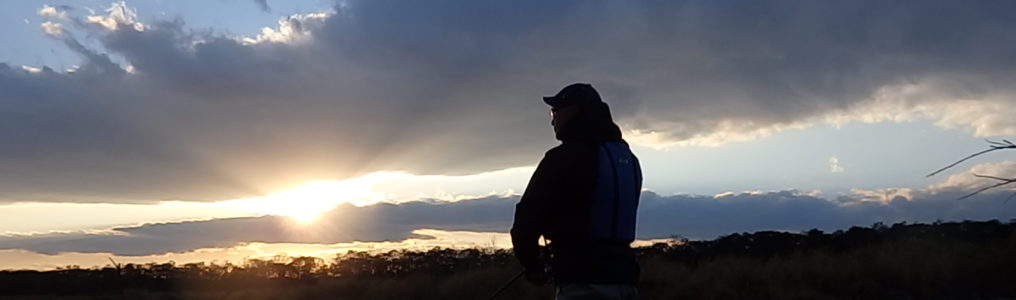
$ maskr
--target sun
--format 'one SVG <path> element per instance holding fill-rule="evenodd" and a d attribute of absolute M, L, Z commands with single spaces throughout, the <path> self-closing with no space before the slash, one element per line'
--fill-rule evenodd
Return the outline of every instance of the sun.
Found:
<path fill-rule="evenodd" d="M 344 182 L 338 181 L 314 181 L 294 189 L 271 195 L 268 197 L 273 204 L 269 213 L 280 215 L 288 216 L 301 223 L 310 223 L 318 219 L 322 213 L 333 208 L 342 203 L 347 202 L 351 194 L 355 188 Z"/>
<path fill-rule="evenodd" d="M 300 224 L 308 224 L 312 223 L 317 220 L 321 216 L 321 212 L 306 211 L 304 212 L 296 212 L 287 216 L 296 221 Z"/>
<path fill-rule="evenodd" d="M 355 180 L 347 180 L 343 181 L 312 181 L 295 188 L 262 197 L 230 201 L 229 206 L 240 209 L 262 214 L 286 216 L 301 224 L 309 224 L 318 220 L 322 214 L 344 203 L 351 203 L 355 205 L 360 205 L 378 202 L 381 194 L 370 190 L 369 186 Z"/>

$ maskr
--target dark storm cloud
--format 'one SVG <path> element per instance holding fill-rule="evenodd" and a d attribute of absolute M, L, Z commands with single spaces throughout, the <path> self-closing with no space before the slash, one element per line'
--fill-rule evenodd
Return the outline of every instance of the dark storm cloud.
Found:
<path fill-rule="evenodd" d="M 325 214 L 315 223 L 302 227 L 287 218 L 270 216 L 148 225 L 115 229 L 116 235 L 84 234 L 60 234 L 12 237 L 0 237 L 0 249 L 23 249 L 49 254 L 63 252 L 109 252 L 119 255 L 142 255 L 178 252 L 208 247 L 226 247 L 245 242 L 331 243 L 360 241 L 401 240 L 412 236 L 412 229 L 423 228 L 495 232 L 507 232 L 511 225 L 513 207 L 518 198 L 490 197 L 451 203 L 443 202 L 415 202 L 400 204 L 382 204 L 364 207 L 341 206 Z M 858 195 L 841 197 L 832 201 L 791 191 L 729 195 L 721 197 L 680 195 L 662 196 L 649 192 L 643 194 L 638 222 L 638 237 L 645 239 L 678 236 L 696 239 L 708 239 L 732 233 L 765 230 L 805 231 L 814 228 L 831 231 L 857 226 L 869 226 L 875 223 L 920 222 L 999 219 L 1004 221 L 1016 217 L 1016 206 L 1004 204 L 1007 192 L 994 192 L 963 200 L 955 200 L 969 190 L 945 189 L 932 194 L 920 192 L 911 199 L 903 196 L 877 201 Z"/>
<path fill-rule="evenodd" d="M 215 200 L 260 195 L 309 180 L 339 179 L 378 170 L 397 170 L 433 174 L 463 174 L 531 164 L 553 143 L 541 97 L 575 81 L 591 82 L 600 89 L 624 128 L 658 132 L 668 140 L 677 141 L 718 133 L 785 125 L 847 110 L 886 85 L 921 84 L 935 91 L 934 99 L 901 99 L 904 108 L 939 100 L 1011 94 L 1016 72 L 1016 1 L 853 1 L 833 3 L 810 1 L 513 1 L 509 2 L 374 0 L 337 5 L 332 16 L 312 18 L 291 17 L 285 22 L 293 31 L 286 43 L 244 43 L 233 38 L 187 28 L 183 20 L 153 22 L 142 32 L 128 25 L 109 31 L 79 19 L 74 30 L 89 31 L 96 43 L 81 43 L 69 36 L 66 44 L 85 59 L 76 73 L 30 72 L 0 63 L 0 146 L 0 200 L 89 201 Z M 116 68 L 109 54 L 133 66 L 132 74 Z M 97 43 L 101 51 L 82 46 Z"/>
<path fill-rule="evenodd" d="M 845 229 L 851 226 L 869 226 L 879 221 L 888 224 L 899 222 L 921 222 L 1000 219 L 1005 221 L 1016 217 L 1016 207 L 1003 205 L 1007 193 L 992 193 L 979 198 L 957 201 L 961 193 L 952 191 L 936 195 L 922 194 L 913 198 L 895 197 L 886 202 L 864 201 L 858 196 L 844 196 L 832 201 L 801 194 L 793 191 L 783 191 L 760 194 L 740 194 L 717 198 L 702 196 L 658 196 L 650 193 L 645 194 L 640 212 L 639 232 L 642 237 L 662 237 L 677 235 L 694 239 L 706 239 L 726 234 L 764 230 L 779 230 L 802 231 L 814 228 L 825 230 Z"/>

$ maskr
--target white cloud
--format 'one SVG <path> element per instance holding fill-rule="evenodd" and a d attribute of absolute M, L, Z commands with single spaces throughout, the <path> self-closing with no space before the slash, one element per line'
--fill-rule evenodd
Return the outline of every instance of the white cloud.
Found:
<path fill-rule="evenodd" d="M 824 116 L 824 121 L 833 124 L 844 124 L 850 122 L 874 123 L 879 122 L 903 122 L 921 119 L 931 119 L 938 127 L 954 129 L 967 129 L 975 136 L 982 137 L 1016 135 L 1016 118 L 1010 117 L 1016 114 L 1016 106 L 1012 102 L 1012 94 L 1008 92 L 972 93 L 969 86 L 957 86 L 941 80 L 933 80 L 920 84 L 907 84 L 882 87 L 875 92 L 872 97 L 857 103 L 851 109 L 841 112 L 837 112 Z M 985 87 L 976 87 L 975 89 L 988 89 Z"/>
<path fill-rule="evenodd" d="M 839 158 L 836 156 L 831 156 L 828 160 L 829 168 L 829 172 L 833 173 L 837 173 L 844 172 L 845 170 L 840 164 Z"/>
<path fill-rule="evenodd" d="M 54 6 L 47 5 L 43 5 L 43 7 L 38 11 L 38 15 L 44 17 L 54 19 L 66 19 L 67 15 L 65 11 L 61 10 Z"/>
<path fill-rule="evenodd" d="M 310 38 L 313 31 L 320 29 L 326 19 L 335 14 L 335 11 L 324 12 L 305 14 L 296 14 L 279 19 L 277 28 L 264 27 L 259 35 L 255 37 L 245 37 L 241 40 L 246 44 L 253 44 L 265 42 L 282 43 L 291 43 L 305 41 Z"/>
<path fill-rule="evenodd" d="M 737 194 L 729 191 L 727 192 L 720 193 L 713 195 L 713 198 L 720 198 L 734 196 Z"/>
<path fill-rule="evenodd" d="M 979 137 L 1012 136 L 1016 134 L 1016 106 L 1012 91 L 999 91 L 987 93 L 974 93 L 970 91 L 971 87 L 958 87 L 938 79 L 930 79 L 921 83 L 910 83 L 898 85 L 886 85 L 875 90 L 871 95 L 853 104 L 846 110 L 833 110 L 827 113 L 804 118 L 791 124 L 759 124 L 749 121 L 726 120 L 709 122 L 707 126 L 699 126 L 708 129 L 697 135 L 676 139 L 662 132 L 634 129 L 630 133 L 631 140 L 641 145 L 658 149 L 686 146 L 719 146 L 727 143 L 759 139 L 781 131 L 806 129 L 818 124 L 829 124 L 839 126 L 849 123 L 909 122 L 919 120 L 932 120 L 935 125 L 942 128 L 968 130 L 971 135 Z M 658 121 L 649 123 L 680 130 L 682 126 L 675 122 Z M 976 89 L 989 89 L 980 87 Z"/>
<path fill-rule="evenodd" d="M 99 25 L 108 30 L 118 30 L 122 26 L 128 26 L 138 31 L 142 31 L 145 29 L 145 25 L 137 20 L 137 11 L 128 7 L 124 1 L 112 3 L 110 7 L 106 9 L 107 15 L 96 15 L 93 13 L 85 18 L 87 22 Z"/>
<path fill-rule="evenodd" d="M 60 37 L 63 33 L 63 28 L 61 24 L 47 21 L 41 24 L 40 23 L 40 28 L 48 35 L 55 37 Z"/>
<path fill-rule="evenodd" d="M 910 201 L 914 199 L 913 190 L 909 188 L 885 188 L 881 189 L 870 190 L 858 189 L 851 189 L 851 195 L 848 199 L 847 204 L 861 202 L 872 202 L 886 204 L 899 199 Z"/>
<path fill-rule="evenodd" d="M 968 193 L 999 182 L 991 179 L 977 177 L 976 175 L 982 175 L 1006 178 L 1011 178 L 1016 177 L 1016 162 L 1008 161 L 1001 161 L 1003 162 L 977 164 L 964 171 L 949 176 L 940 182 L 933 184 L 926 188 L 926 193 L 935 194 L 946 192 L 957 191 Z M 1016 189 L 1016 186 L 1000 187 L 996 190 L 1003 191 Z"/>
<path fill-rule="evenodd" d="M 38 67 L 34 67 L 25 65 L 23 65 L 22 64 L 21 69 L 30 73 L 39 73 L 43 71 L 43 69 Z"/>

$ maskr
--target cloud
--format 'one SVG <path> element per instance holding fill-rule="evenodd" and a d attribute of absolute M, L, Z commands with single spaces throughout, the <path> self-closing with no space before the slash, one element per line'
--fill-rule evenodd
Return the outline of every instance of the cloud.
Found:
<path fill-rule="evenodd" d="M 34 67 L 22 65 L 21 68 L 23 70 L 30 73 L 38 73 L 43 71 L 43 69 L 41 68 Z"/>
<path fill-rule="evenodd" d="M 506 197 L 492 196 L 455 202 L 437 201 L 416 201 L 397 204 L 385 203 L 361 207 L 343 204 L 319 217 L 314 223 L 302 224 L 287 217 L 270 216 L 235 218 L 141 225 L 88 233 L 60 233 L 0 236 L 0 249 L 19 249 L 48 254 L 65 252 L 110 253 L 118 255 L 152 255 L 170 252 L 184 252 L 196 249 L 232 247 L 242 243 L 301 243 L 324 244 L 358 242 L 397 241 L 415 237 L 414 229 L 426 228 L 442 230 L 486 232 L 508 232 L 518 196 Z M 1000 219 L 1005 220 L 1016 218 L 1016 207 L 1003 204 L 1009 193 L 1004 191 L 989 191 L 972 198 L 957 200 L 958 196 L 969 193 L 969 187 L 934 185 L 926 189 L 890 188 L 875 190 L 854 190 L 849 194 L 827 199 L 814 192 L 789 191 L 728 193 L 714 195 L 660 195 L 650 192 L 643 192 L 639 210 L 637 236 L 641 239 L 666 238 L 674 235 L 695 239 L 709 239 L 725 234 L 766 230 L 802 231 L 811 229 L 836 230 L 856 226 L 868 226 L 874 223 L 921 222 Z"/>
<path fill-rule="evenodd" d="M 295 43 L 304 41 L 310 38 L 312 31 L 319 29 L 323 24 L 326 19 L 334 14 L 334 12 L 320 12 L 322 13 L 298 14 L 292 15 L 279 20 L 277 28 L 265 27 L 262 29 L 262 33 L 255 37 L 251 38 L 243 38 L 245 44 L 253 44 L 265 42 L 284 43 Z"/>
<path fill-rule="evenodd" d="M 61 24 L 47 21 L 40 24 L 40 28 L 48 35 L 56 37 L 60 37 L 63 33 L 63 29 Z"/>
<path fill-rule="evenodd" d="M 977 177 L 977 175 L 993 176 L 997 177 L 1008 178 L 1016 177 L 1016 162 L 1008 161 L 1003 162 L 978 164 L 973 166 L 969 169 L 959 173 L 951 175 L 939 182 L 930 186 L 927 190 L 931 193 L 947 193 L 951 191 L 961 191 L 972 192 L 978 189 L 989 186 L 999 182 L 994 180 Z M 1014 187 L 1000 187 L 999 190 L 1009 190 Z"/>
<path fill-rule="evenodd" d="M 516 198 L 489 197 L 474 200 L 455 202 L 414 202 L 399 204 L 379 204 L 363 207 L 357 207 L 347 204 L 341 205 L 322 216 L 315 223 L 303 225 L 288 217 L 270 216 L 221 219 L 172 223 L 153 224 L 115 229 L 98 233 L 59 233 L 35 235 L 13 235 L 0 237 L 0 249 L 24 249 L 42 253 L 77 252 L 109 252 L 121 255 L 144 255 L 171 252 L 180 252 L 201 248 L 232 246 L 242 242 L 287 243 L 332 243 L 362 241 L 395 241 L 413 237 L 412 230 L 422 228 L 481 231 L 503 231 L 509 228 Z"/>
<path fill-rule="evenodd" d="M 85 18 L 86 22 L 98 25 L 108 30 L 116 31 L 122 26 L 129 26 L 136 31 L 143 31 L 145 27 L 144 24 L 137 21 L 137 12 L 126 5 L 127 4 L 123 1 L 112 3 L 110 7 L 106 9 L 107 15 L 90 15 Z"/>
<path fill-rule="evenodd" d="M 893 201 L 910 201 L 914 199 L 913 190 L 909 188 L 884 188 L 875 190 L 853 189 L 852 188 L 850 197 L 846 198 L 840 198 L 847 203 L 854 203 L 873 202 L 887 204 L 891 203 Z"/>
<path fill-rule="evenodd" d="M 959 86 L 949 80 L 935 79 L 920 84 L 908 83 L 897 86 L 888 86 L 881 88 L 869 99 L 859 102 L 852 108 L 843 112 L 835 113 L 824 116 L 824 122 L 838 124 L 850 122 L 860 122 L 871 123 L 888 121 L 897 122 L 909 121 L 922 118 L 935 120 L 934 124 L 942 128 L 968 130 L 973 136 L 983 137 L 1016 135 L 1016 122 L 1008 117 L 1016 113 L 1016 106 L 1012 102 L 1011 91 L 987 91 L 977 85 L 984 85 L 959 79 L 965 86 Z M 985 78 L 985 82 L 995 80 L 994 78 Z M 970 89 L 980 90 L 971 93 Z"/>
<path fill-rule="evenodd" d="M 40 24 L 40 27 L 45 34 L 54 37 L 59 37 L 63 35 L 63 24 L 52 21 L 57 21 L 59 22 L 68 20 L 68 16 L 67 11 L 73 9 L 72 7 L 63 5 L 57 6 L 44 5 L 37 13 L 38 15 L 43 17 L 48 20 Z M 25 24 L 29 23 L 27 19 L 25 19 Z"/>
<path fill-rule="evenodd" d="M 844 172 L 845 170 L 840 164 L 839 158 L 835 156 L 831 156 L 828 160 L 829 166 L 829 171 L 832 173 L 837 173 Z"/>
<path fill-rule="evenodd" d="M 70 18 L 63 31 L 80 31 L 87 41 L 66 37 L 66 45 L 84 59 L 74 72 L 28 72 L 0 63 L 0 121 L 0 139 L 19 142 L 0 147 L 0 187 L 6 200 L 140 202 L 163 200 L 219 200 L 262 195 L 313 180 L 343 179 L 381 170 L 405 171 L 416 174 L 465 174 L 533 164 L 553 142 L 541 97 L 575 81 L 593 82 L 633 140 L 664 145 L 710 145 L 758 137 L 819 122 L 849 122 L 933 118 L 940 126 L 968 128 L 978 135 L 1016 132 L 1012 119 L 1015 66 L 1004 62 L 1016 52 L 1012 29 L 1016 22 L 1016 3 L 933 1 L 888 4 L 878 1 L 853 1 L 836 4 L 769 2 L 740 5 L 711 1 L 563 1 L 481 2 L 380 0 L 343 2 L 330 12 L 286 17 L 277 27 L 254 37 L 240 37 L 187 27 L 184 19 L 139 23 L 137 13 L 119 1 L 102 14 Z"/>
<path fill-rule="evenodd" d="M 57 6 L 43 5 L 43 7 L 36 13 L 40 16 L 53 19 L 66 19 L 67 15 L 66 10 L 72 9 L 68 6 Z"/>

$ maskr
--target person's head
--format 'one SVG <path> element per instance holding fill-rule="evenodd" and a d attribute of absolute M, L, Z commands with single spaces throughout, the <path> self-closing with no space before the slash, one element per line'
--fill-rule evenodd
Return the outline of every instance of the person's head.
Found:
<path fill-rule="evenodd" d="M 550 115 L 551 115 L 551 124 L 554 130 L 555 134 L 560 134 L 569 123 L 575 118 L 578 111 L 578 107 L 573 105 L 558 107 L 552 107 Z"/>
<path fill-rule="evenodd" d="M 554 96 L 544 97 L 544 102 L 551 106 L 552 125 L 557 139 L 562 141 L 570 139 L 581 139 L 599 142 L 610 140 L 621 140 L 620 132 L 617 126 L 613 124 L 608 107 L 601 99 L 599 94 L 590 84 L 582 83 L 576 83 L 567 86 Z"/>

